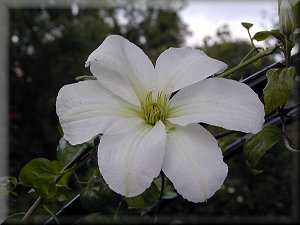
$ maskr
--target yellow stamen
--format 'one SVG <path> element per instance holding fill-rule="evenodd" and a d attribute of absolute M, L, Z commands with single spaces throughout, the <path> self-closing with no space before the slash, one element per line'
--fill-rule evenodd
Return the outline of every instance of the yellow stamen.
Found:
<path fill-rule="evenodd" d="M 163 123 L 166 118 L 168 111 L 168 103 L 166 95 L 162 92 L 159 92 L 156 99 L 153 99 L 153 95 L 151 90 L 147 95 L 144 101 L 141 102 L 141 111 L 142 115 L 147 123 L 153 125 L 155 125 L 156 122 L 160 120 L 161 120 Z"/>

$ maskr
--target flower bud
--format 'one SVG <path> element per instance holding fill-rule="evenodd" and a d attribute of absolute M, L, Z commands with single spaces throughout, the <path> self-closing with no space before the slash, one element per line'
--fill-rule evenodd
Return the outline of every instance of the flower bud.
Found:
<path fill-rule="evenodd" d="M 278 2 L 279 4 L 279 29 L 281 33 L 288 36 L 292 34 L 294 31 L 296 22 L 294 14 L 293 14 L 290 2 L 287 0 L 282 0 Z"/>

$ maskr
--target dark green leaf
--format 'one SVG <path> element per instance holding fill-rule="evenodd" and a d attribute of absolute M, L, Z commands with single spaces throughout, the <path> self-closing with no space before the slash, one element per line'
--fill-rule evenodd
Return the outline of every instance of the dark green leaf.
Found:
<path fill-rule="evenodd" d="M 246 161 L 246 164 L 247 168 L 251 174 L 256 175 L 258 175 L 262 173 L 264 171 L 262 170 L 258 170 L 254 168 L 250 165 L 249 161 Z"/>
<path fill-rule="evenodd" d="M 93 175 L 89 180 L 87 185 L 81 190 L 80 195 L 80 201 L 83 206 L 87 211 L 92 212 L 98 212 L 100 211 L 105 213 L 109 212 L 117 207 L 121 199 L 121 196 L 112 191 L 108 186 L 103 179 L 101 175 L 97 174 L 98 175 Z"/>
<path fill-rule="evenodd" d="M 245 27 L 248 31 L 253 25 L 253 24 L 245 22 L 243 22 L 241 23 L 243 27 Z"/>
<path fill-rule="evenodd" d="M 271 35 L 272 34 L 268 31 L 259 31 L 261 32 L 257 32 L 253 37 L 254 40 L 258 41 L 262 41 L 270 37 Z"/>
<path fill-rule="evenodd" d="M 268 78 L 268 82 L 266 86 L 263 91 L 265 104 L 266 113 L 270 113 L 271 112 L 275 109 L 283 105 L 288 99 L 292 91 L 293 87 L 295 71 L 295 67 L 291 67 L 287 69 L 272 69 L 268 71 L 266 75 Z"/>
<path fill-rule="evenodd" d="M 252 136 L 245 142 L 243 150 L 246 158 L 252 168 L 255 168 L 260 159 L 265 155 L 267 151 L 281 139 L 282 135 L 282 130 L 279 128 L 275 126 L 265 126 L 259 133 L 255 134 Z"/>
<path fill-rule="evenodd" d="M 160 193 L 156 185 L 152 182 L 150 187 L 147 189 L 141 194 L 135 197 L 127 198 L 125 198 L 126 203 L 127 201 L 128 206 L 133 208 L 142 209 L 150 207 L 154 205 L 158 200 Z"/>
<path fill-rule="evenodd" d="M 59 142 L 59 144 L 57 148 L 57 159 L 66 163 L 70 162 L 77 153 L 79 154 L 89 147 L 91 145 L 87 143 L 85 143 L 76 145 L 72 145 L 64 139 L 62 137 Z"/>
<path fill-rule="evenodd" d="M 277 29 L 276 29 L 269 31 L 271 35 L 280 41 L 284 44 L 285 40 L 285 36 Z"/>
<path fill-rule="evenodd" d="M 290 35 L 290 38 L 288 39 L 287 46 L 287 51 L 292 51 L 292 50 L 295 45 L 295 35 Z"/>
<path fill-rule="evenodd" d="M 257 41 L 261 41 L 265 40 L 270 37 L 274 37 L 283 43 L 284 43 L 285 38 L 284 37 L 279 31 L 280 30 L 273 30 L 269 31 L 261 31 L 256 33 L 253 37 L 253 39 Z"/>
<path fill-rule="evenodd" d="M 71 170 L 67 172 L 62 175 L 57 182 L 57 186 L 62 187 L 69 188 L 69 180 L 72 175 L 73 175 L 73 171 Z"/>
<path fill-rule="evenodd" d="M 22 184 L 31 187 L 35 189 L 38 195 L 46 199 L 52 198 L 57 192 L 56 181 L 62 174 L 60 172 L 66 164 L 64 162 L 56 161 L 50 161 L 47 159 L 41 158 L 37 158 L 32 160 L 27 164 L 23 167 L 19 175 L 19 179 Z"/>

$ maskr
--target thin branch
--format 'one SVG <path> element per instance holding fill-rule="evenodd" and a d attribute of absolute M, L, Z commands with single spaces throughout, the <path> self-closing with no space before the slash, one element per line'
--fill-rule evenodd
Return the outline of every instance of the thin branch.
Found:
<path fill-rule="evenodd" d="M 214 136 L 216 139 L 219 139 L 232 134 L 238 131 L 230 130 L 228 131 L 226 131 L 222 133 L 218 134 Z"/>
<path fill-rule="evenodd" d="M 296 153 L 300 153 L 300 150 L 298 149 L 293 149 L 295 148 L 291 147 L 290 142 L 288 136 L 284 135 L 283 139 L 284 141 L 284 143 L 287 149 L 292 152 Z"/>
<path fill-rule="evenodd" d="M 258 54 L 242 63 L 235 67 L 216 76 L 219 77 L 227 77 L 232 74 L 241 69 L 251 64 L 259 59 L 274 53 L 278 47 L 277 45 L 273 47 L 260 52 Z"/>
<path fill-rule="evenodd" d="M 248 28 L 247 30 L 250 40 L 251 44 L 253 48 L 254 49 L 258 52 L 259 52 L 257 48 L 256 47 L 253 42 L 253 38 L 251 36 L 250 31 Z"/>
<path fill-rule="evenodd" d="M 249 51 L 251 52 L 248 52 L 246 56 L 243 58 L 239 64 L 239 65 L 243 63 L 254 51 L 260 52 L 257 50 L 261 49 L 262 50 L 264 49 L 260 47 L 256 47 L 254 48 L 253 48 Z"/>
<path fill-rule="evenodd" d="M 61 223 L 60 222 L 53 212 L 44 204 L 43 205 L 44 209 L 53 217 L 56 222 L 56 223 L 60 225 Z"/>
<path fill-rule="evenodd" d="M 23 221 L 27 221 L 30 215 L 31 215 L 41 202 L 42 200 L 41 196 L 40 198 L 39 196 L 37 199 L 29 209 L 26 213 L 22 219 Z"/>

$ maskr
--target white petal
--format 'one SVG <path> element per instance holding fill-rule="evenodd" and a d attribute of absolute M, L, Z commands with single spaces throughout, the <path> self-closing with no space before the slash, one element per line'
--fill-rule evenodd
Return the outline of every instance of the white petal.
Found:
<path fill-rule="evenodd" d="M 222 62 L 209 57 L 202 51 L 200 50 L 193 49 L 189 47 L 184 47 L 182 48 L 170 48 L 162 53 L 157 60 L 155 68 L 159 81 L 161 89 L 165 91 L 169 94 L 182 88 L 189 85 L 204 79 L 214 74 L 219 73 L 223 71 L 227 68 L 226 64 Z"/>
<path fill-rule="evenodd" d="M 121 97 L 134 104 L 139 105 L 141 100 L 143 100 L 146 94 L 154 88 L 156 80 L 153 65 L 150 60 L 141 49 L 121 36 L 115 35 L 107 37 L 99 47 L 91 53 L 86 62 L 86 66 L 90 66 L 91 71 L 105 87 Z"/>
<path fill-rule="evenodd" d="M 137 107 L 122 99 L 105 88 L 96 80 L 90 80 L 88 81 L 82 81 L 78 83 L 67 85 L 61 88 L 58 94 L 56 105 L 56 111 L 64 132 L 64 138 L 72 144 L 78 144 L 89 140 L 96 135 L 103 132 L 114 123 L 118 121 L 124 123 L 126 119 L 128 124 L 133 118 L 138 116 L 132 111 Z"/>
<path fill-rule="evenodd" d="M 222 153 L 215 138 L 201 126 L 197 124 L 192 124 L 185 127 L 178 126 L 173 130 L 167 134 L 167 140 L 166 151 L 162 168 L 167 177 L 172 181 L 176 190 L 186 199 L 193 202 L 203 202 L 212 196 L 222 185 L 227 175 L 228 169 L 227 165 L 223 161 Z"/>
<path fill-rule="evenodd" d="M 235 81 L 222 78 L 210 78 L 185 88 L 181 90 L 171 99 L 169 121 L 183 126 L 192 123 L 202 122 L 232 130 L 242 131 L 248 133 L 256 133 L 261 130 L 264 120 L 264 107 L 257 95 L 250 87 L 242 83 Z"/>
<path fill-rule="evenodd" d="M 129 126 L 127 129 L 125 128 L 123 133 L 114 134 L 104 134 L 99 145 L 98 154 L 98 161 L 101 174 L 111 189 L 120 194 L 129 197 L 138 195 L 145 191 L 150 185 L 154 178 L 158 176 L 161 169 L 162 164 L 165 151 L 166 137 L 166 132 L 163 123 L 159 121 L 154 127 L 144 123 L 139 126 Z"/>

